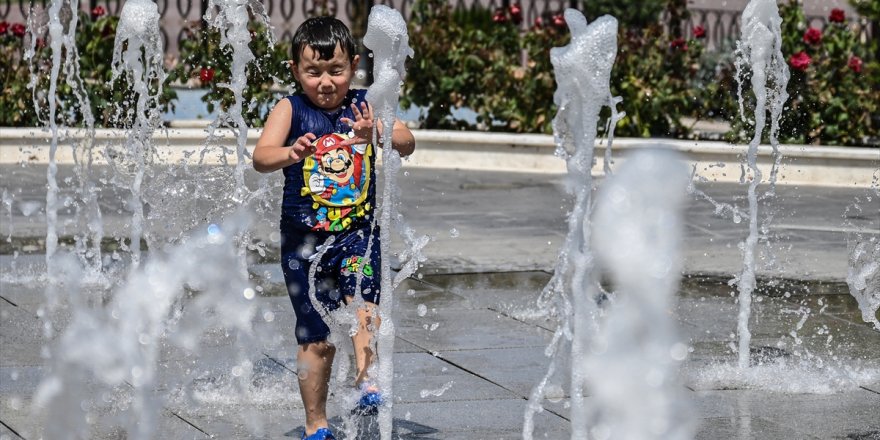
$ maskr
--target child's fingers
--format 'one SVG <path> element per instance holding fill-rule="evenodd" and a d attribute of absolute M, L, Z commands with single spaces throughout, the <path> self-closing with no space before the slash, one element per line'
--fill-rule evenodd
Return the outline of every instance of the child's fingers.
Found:
<path fill-rule="evenodd" d="M 367 104 L 368 103 L 361 103 L 361 114 L 363 115 L 364 119 L 373 120 L 373 115 L 372 106 Z"/>
<path fill-rule="evenodd" d="M 352 110 L 356 120 L 360 120 L 363 116 L 360 110 L 356 104 L 352 103 L 350 106 Z"/>

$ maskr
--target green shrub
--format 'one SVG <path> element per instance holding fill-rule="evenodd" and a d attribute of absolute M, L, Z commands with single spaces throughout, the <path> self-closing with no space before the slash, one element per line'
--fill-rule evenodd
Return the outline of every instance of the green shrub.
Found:
<path fill-rule="evenodd" d="M 842 10 L 832 11 L 827 24 L 822 31 L 809 27 L 801 6 L 793 1 L 779 8 L 783 21 L 782 50 L 787 59 L 791 75 L 787 88 L 789 98 L 780 122 L 779 140 L 784 143 L 838 145 L 878 145 L 878 121 L 876 117 L 880 103 L 880 86 L 877 61 L 872 59 L 867 47 L 860 44 L 850 24 L 846 22 Z M 751 136 L 752 124 L 735 119 L 728 140 L 745 143 Z M 754 97 L 750 90 L 744 91 L 746 103 L 747 120 L 752 121 Z M 730 90 L 730 95 L 735 96 L 735 90 Z"/>
<path fill-rule="evenodd" d="M 47 99 L 52 65 L 52 52 L 46 43 L 48 39 L 46 23 L 38 23 L 33 42 L 34 53 L 29 61 L 25 56 L 25 51 L 31 44 L 30 35 L 25 33 L 23 23 L 4 26 L 0 22 L 0 64 L 10 67 L 3 69 L 3 92 L 0 96 L 0 125 L 28 127 L 43 125 L 48 118 L 48 103 Z M 88 98 L 96 126 L 111 127 L 124 127 L 131 125 L 133 114 L 126 111 L 127 103 L 134 102 L 134 92 L 127 78 L 122 77 L 113 82 L 111 64 L 118 17 L 106 15 L 102 6 L 92 10 L 90 15 L 80 12 L 75 42 L 79 58 L 79 76 L 83 81 L 76 86 L 84 89 Z M 76 126 L 84 123 L 80 101 L 70 83 L 67 70 L 61 67 L 57 83 L 56 110 L 57 122 L 69 126 Z M 177 94 L 166 86 L 160 99 L 161 111 L 165 111 L 172 106 Z M 28 85 L 33 73 L 35 94 Z M 36 95 L 39 114 L 35 109 L 33 96 Z"/>
<path fill-rule="evenodd" d="M 65 68 L 60 67 L 55 100 L 57 105 L 56 118 L 58 123 L 69 126 L 75 126 L 84 124 L 80 100 L 70 82 L 85 90 L 97 127 L 126 127 L 131 125 L 133 114 L 127 111 L 128 103 L 134 102 L 134 92 L 126 77 L 121 77 L 111 83 L 112 73 L 113 46 L 119 17 L 107 16 L 103 7 L 98 6 L 88 14 L 80 12 L 76 32 L 76 46 L 79 57 L 79 77 L 83 82 L 72 81 Z M 47 23 L 37 23 L 32 42 L 30 34 L 25 33 L 23 24 L 18 23 L 5 27 L 0 23 L 0 56 L 4 70 L 3 92 L 0 96 L 0 125 L 18 127 L 33 127 L 45 124 L 49 115 L 48 91 L 52 64 L 52 49 L 47 46 L 48 36 Z M 172 107 L 177 94 L 166 86 L 160 98 L 161 112 Z M 30 60 L 25 57 L 25 51 L 33 42 L 34 52 Z M 33 72 L 34 78 L 33 90 L 27 85 Z M 34 96 L 37 97 L 36 107 L 39 111 L 35 110 Z"/>
<path fill-rule="evenodd" d="M 208 90 L 201 100 L 207 104 L 207 111 L 212 112 L 218 107 L 226 112 L 235 102 L 234 94 L 227 86 L 231 79 L 232 51 L 228 46 L 220 47 L 220 32 L 214 27 L 203 28 L 199 23 L 186 28 L 187 35 L 180 47 L 180 60 L 168 76 L 168 82 L 177 82 L 189 85 L 197 85 Z M 246 86 L 242 93 L 244 105 L 242 113 L 247 124 L 252 127 L 262 127 L 268 113 L 274 105 L 287 92 L 278 86 L 293 85 L 294 79 L 289 65 L 290 43 L 285 41 L 276 42 L 271 46 L 264 24 L 252 21 L 249 26 L 251 30 L 251 41 L 249 46 L 256 59 L 248 65 L 246 72 Z"/>
<path fill-rule="evenodd" d="M 626 116 L 618 123 L 615 133 L 621 136 L 646 137 L 687 137 L 691 131 L 682 121 L 683 117 L 694 113 L 694 108 L 698 102 L 694 91 L 702 85 L 698 80 L 699 62 L 703 47 L 699 39 L 672 38 L 659 24 L 653 24 L 645 28 L 632 30 L 621 25 L 618 40 L 618 53 L 611 77 L 611 89 L 613 94 L 624 98 L 618 108 L 626 112 Z"/>
<path fill-rule="evenodd" d="M 409 65 L 401 103 L 405 108 L 413 105 L 425 108 L 419 120 L 425 128 L 474 129 L 472 125 L 453 117 L 453 110 L 468 108 L 479 114 L 478 120 L 484 129 L 506 127 L 516 131 L 516 122 L 512 121 L 508 95 L 515 95 L 517 89 L 510 89 L 513 68 L 518 66 L 519 44 L 517 30 L 514 25 L 498 22 L 489 11 L 479 8 L 455 12 L 447 0 L 419 0 L 414 6 L 409 26 L 410 44 L 417 54 Z M 501 113 L 508 118 L 502 120 Z"/>
<path fill-rule="evenodd" d="M 556 111 L 553 102 L 555 78 L 549 56 L 550 49 L 568 44 L 570 37 L 562 15 L 543 17 L 525 32 L 520 32 L 516 4 L 507 10 L 473 10 L 457 14 L 444 0 L 418 0 L 415 5 L 410 26 L 411 45 L 415 48 L 416 56 L 409 67 L 402 103 L 427 108 L 420 121 L 422 127 L 472 129 L 520 132 L 552 132 L 551 122 Z M 666 33 L 654 14 L 654 23 L 642 28 L 620 23 L 618 58 L 612 73 L 612 92 L 624 98 L 620 107 L 628 114 L 618 125 L 616 133 L 626 136 L 684 136 L 689 132 L 681 121 L 681 116 L 693 113 L 694 100 L 689 88 L 693 85 L 702 48 L 698 41 L 672 37 Z M 478 114 L 477 125 L 453 118 L 452 110 L 467 107 Z M 633 20 L 647 20 L 635 11 Z M 678 2 L 669 2 L 677 8 L 684 9 Z"/>
<path fill-rule="evenodd" d="M 2 80 L 2 90 L 0 94 L 0 126 L 37 126 L 38 122 L 32 99 L 32 94 L 25 79 L 29 77 L 28 63 L 24 56 L 24 46 L 25 32 L 23 23 L 10 23 L 0 21 L 0 65 L 4 66 L 0 74 Z M 46 50 L 41 40 L 36 50 L 39 54 Z"/>
<path fill-rule="evenodd" d="M 657 23 L 658 18 L 664 10 L 669 0 L 583 0 L 582 5 L 582 11 L 585 17 L 591 22 L 600 16 L 605 15 L 610 15 L 616 18 L 620 24 L 632 29 L 641 29 Z"/>

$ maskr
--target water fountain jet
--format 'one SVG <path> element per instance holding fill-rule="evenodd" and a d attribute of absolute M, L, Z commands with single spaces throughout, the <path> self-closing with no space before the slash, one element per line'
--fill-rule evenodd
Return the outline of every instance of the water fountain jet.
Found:
<path fill-rule="evenodd" d="M 769 181 L 772 190 L 781 158 L 778 148 L 779 119 L 788 96 L 786 89 L 789 77 L 789 71 L 781 49 L 781 19 L 775 0 L 751 0 L 742 14 L 742 38 L 737 44 L 737 58 L 736 62 L 740 112 L 744 118 L 742 87 L 745 66 L 750 66 L 752 90 L 756 99 L 754 111 L 755 123 L 755 132 L 748 146 L 747 160 L 749 173 L 748 200 L 749 234 L 742 246 L 743 254 L 743 270 L 736 280 L 739 288 L 738 353 L 738 366 L 746 369 L 750 363 L 750 341 L 749 320 L 752 297 L 756 282 L 755 271 L 755 251 L 759 239 L 758 222 L 758 201 L 757 188 L 762 182 L 763 175 L 757 164 L 757 151 L 763 137 L 768 110 L 771 118 L 769 137 L 773 152 L 774 162 Z M 743 169 L 743 179 L 747 173 Z"/>
<path fill-rule="evenodd" d="M 382 322 L 378 332 L 377 351 L 378 382 L 387 402 L 379 410 L 379 433 L 383 440 L 391 440 L 393 424 L 393 361 L 395 329 L 391 314 L 394 303 L 393 290 L 404 279 L 412 274 L 425 259 L 421 249 L 429 242 L 426 236 L 416 237 L 414 232 L 403 223 L 402 216 L 399 212 L 400 190 L 396 179 L 402 163 L 399 153 L 391 147 L 393 131 L 401 88 L 406 74 L 405 61 L 414 54 L 409 42 L 406 23 L 400 12 L 383 5 L 376 5 L 370 11 L 364 45 L 373 52 L 373 83 L 369 88 L 366 96 L 383 126 L 382 140 L 378 139 L 374 128 L 373 145 L 383 144 L 382 160 L 384 185 L 379 207 L 380 214 L 377 220 L 379 224 L 381 249 L 381 285 L 382 299 L 378 311 Z M 391 231 L 394 226 L 403 234 L 408 250 L 400 258 L 405 261 L 397 276 L 393 275 L 391 268 Z"/>
<path fill-rule="evenodd" d="M 144 223 L 143 183 L 149 160 L 155 153 L 152 144 L 152 140 L 155 129 L 162 123 L 158 100 L 161 95 L 165 78 L 162 43 L 159 22 L 160 15 L 156 4 L 148 0 L 129 0 L 123 5 L 114 45 L 112 65 L 113 82 L 123 75 L 132 80 L 134 92 L 137 96 L 134 115 L 134 121 L 126 139 L 126 150 L 128 158 L 135 165 L 130 188 L 132 198 L 129 204 L 133 211 L 130 239 L 131 267 L 136 270 L 139 265 L 141 257 L 141 241 Z"/>
<path fill-rule="evenodd" d="M 553 307 L 559 324 L 547 351 L 548 355 L 554 354 L 563 339 L 571 342 L 571 364 L 582 364 L 591 339 L 597 330 L 596 321 L 599 311 L 596 303 L 600 290 L 593 274 L 594 264 L 591 250 L 592 168 L 594 160 L 594 145 L 597 136 L 600 110 L 605 105 L 613 107 L 620 101 L 610 95 L 610 77 L 617 50 L 617 20 L 610 16 L 602 16 L 589 25 L 582 13 L 573 9 L 566 9 L 564 16 L 573 36 L 569 46 L 551 49 L 550 55 L 558 86 L 553 98 L 558 110 L 553 122 L 557 153 L 566 160 L 571 189 L 576 198 L 568 223 L 569 229 L 552 278 L 542 293 L 538 303 L 541 308 Z M 584 410 L 584 393 L 585 379 L 580 369 L 571 367 L 570 390 L 572 414 L 572 439 L 584 439 L 588 435 Z M 532 439 L 534 413 L 540 411 L 546 383 L 557 367 L 555 355 L 546 375 L 533 390 L 526 410 L 523 434 L 526 439 Z"/>

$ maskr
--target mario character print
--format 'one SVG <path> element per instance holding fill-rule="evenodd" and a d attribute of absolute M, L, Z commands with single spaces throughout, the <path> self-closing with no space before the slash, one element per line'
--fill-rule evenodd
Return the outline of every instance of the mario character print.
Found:
<path fill-rule="evenodd" d="M 365 203 L 369 190 L 371 144 L 348 145 L 342 144 L 349 136 L 338 133 L 321 136 L 314 141 L 316 152 L 306 159 L 303 167 L 304 179 L 308 186 L 302 191 L 310 194 L 314 202 L 316 223 L 312 230 L 339 231 L 347 229 L 355 219 L 366 216 L 370 208 L 369 203 Z"/>

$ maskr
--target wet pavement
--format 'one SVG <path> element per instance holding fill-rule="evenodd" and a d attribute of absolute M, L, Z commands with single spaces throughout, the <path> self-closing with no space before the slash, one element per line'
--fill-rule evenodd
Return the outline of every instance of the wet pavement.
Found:
<path fill-rule="evenodd" d="M 880 233 L 880 199 L 867 188 L 811 188 L 780 187 L 761 213 L 773 213 L 760 248 L 761 287 L 752 311 L 753 374 L 764 383 L 724 370 L 735 361 L 736 303 L 727 281 L 742 268 L 738 244 L 746 235 L 745 219 L 738 223 L 701 197 L 694 196 L 687 208 L 682 286 L 669 313 L 690 352 L 681 367 L 681 388 L 696 424 L 696 439 L 880 439 L 880 333 L 863 322 L 844 282 L 847 270 L 847 241 Z M 566 216 L 571 203 L 564 190 L 563 175 L 414 169 L 402 176 L 402 211 L 411 227 L 432 237 L 421 276 L 406 280 L 394 294 L 395 351 L 394 428 L 399 438 L 450 439 L 521 439 L 523 416 L 531 390 L 545 372 L 550 360 L 543 355 L 557 325 L 536 310 L 536 298 L 549 277 L 566 230 Z M 196 353 L 164 345 L 155 392 L 165 401 L 152 438 L 300 438 L 304 419 L 296 383 L 292 309 L 280 283 L 280 269 L 274 261 L 279 175 L 268 179 L 273 194 L 253 223 L 254 241 L 266 243 L 264 257 L 252 252 L 249 270 L 264 293 L 255 297 L 254 332 L 260 343 L 243 346 L 222 330 L 206 332 Z M 0 235 L 9 237 L 0 262 L 0 438 L 41 438 L 54 423 L 32 406 L 38 382 L 48 374 L 42 346 L 57 344 L 57 338 L 46 339 L 39 315 L 43 296 L 41 238 L 45 233 L 45 167 L 2 167 L 3 187 L 12 203 L 0 207 Z M 147 194 L 147 245 L 178 241 L 235 206 L 227 174 L 214 169 L 178 171 L 158 170 L 150 180 L 162 190 Z M 130 409 L 131 389 L 123 385 L 111 392 L 83 399 L 81 406 L 89 416 L 91 438 L 122 438 L 115 418 Z M 105 236 L 124 236 L 131 225 L 123 182 L 113 182 L 113 175 L 95 170 Z M 567 395 L 542 402 L 545 410 L 535 417 L 535 438 L 568 439 L 571 416 Z M 255 365 L 248 396 L 241 398 L 229 381 L 235 353 L 242 353 Z M 745 186 L 704 183 L 696 187 L 714 200 L 744 208 Z M 72 236 L 88 227 L 76 213 L 75 190 L 66 189 L 72 203 L 61 215 L 61 236 Z M 330 409 L 337 432 L 343 432 L 346 409 L 341 390 Z M 357 438 L 377 438 L 374 418 L 364 418 Z M 95 289 L 88 301 L 97 309 L 112 295 Z M 52 320 L 62 329 L 70 318 L 62 308 Z M 60 182 L 75 182 L 71 168 L 62 168 Z M 178 203 L 161 198 L 176 190 Z M 256 187 L 260 177 L 248 174 L 249 184 Z M 214 183 L 199 187 L 194 181 Z"/>

